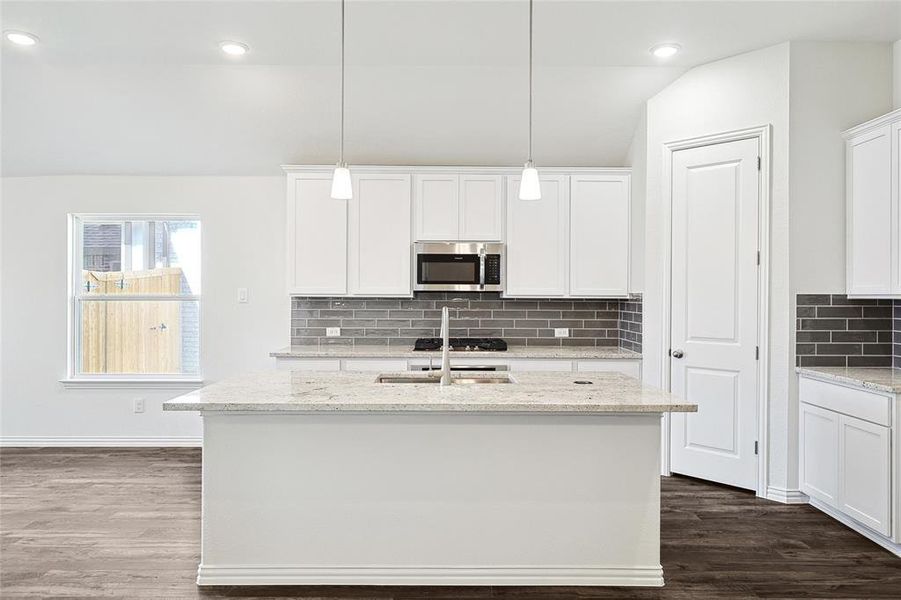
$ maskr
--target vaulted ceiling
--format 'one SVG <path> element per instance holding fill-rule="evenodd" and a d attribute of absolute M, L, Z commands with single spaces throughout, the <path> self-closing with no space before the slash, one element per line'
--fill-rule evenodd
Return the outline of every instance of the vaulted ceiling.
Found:
<path fill-rule="evenodd" d="M 33 31 L 42 41 L 31 49 L 2 44 L 2 174 L 276 174 L 282 163 L 332 163 L 336 160 L 339 108 L 338 1 L 318 1 L 170 2 L 2 2 L 3 28 Z M 676 2 L 535 0 L 535 159 L 540 165 L 622 165 L 644 102 L 692 66 L 789 40 L 889 42 L 901 37 L 901 1 Z M 522 0 L 347 0 L 347 160 L 352 163 L 405 164 L 517 164 L 524 159 L 527 135 L 527 3 Z M 676 40 L 685 50 L 666 62 L 648 54 L 652 44 Z M 246 42 L 252 50 L 238 59 L 224 56 L 216 45 L 225 38 Z"/>

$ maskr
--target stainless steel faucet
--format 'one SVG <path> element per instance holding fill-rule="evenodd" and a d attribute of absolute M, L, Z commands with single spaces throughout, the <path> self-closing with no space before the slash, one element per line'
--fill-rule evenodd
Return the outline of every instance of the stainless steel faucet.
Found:
<path fill-rule="evenodd" d="M 444 386 L 452 384 L 450 365 L 449 362 L 449 310 L 447 306 L 442 307 L 441 337 L 442 339 L 442 359 L 440 385 Z"/>

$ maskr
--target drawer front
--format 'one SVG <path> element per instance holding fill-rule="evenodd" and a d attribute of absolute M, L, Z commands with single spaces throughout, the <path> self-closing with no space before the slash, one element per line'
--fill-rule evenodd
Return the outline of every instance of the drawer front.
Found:
<path fill-rule="evenodd" d="M 886 427 L 891 426 L 892 412 L 892 398 L 878 394 L 841 385 L 806 378 L 802 376 L 799 382 L 799 395 L 802 402 L 824 408 Z"/>
<path fill-rule="evenodd" d="M 525 359 L 520 359 L 510 362 L 510 367 L 512 371 L 533 372 L 538 372 L 543 371 L 548 372 L 573 371 L 572 362 L 568 360 L 547 360 Z"/>
<path fill-rule="evenodd" d="M 343 362 L 343 370 L 350 372 L 399 372 L 406 371 L 408 367 L 406 360 L 360 359 L 345 359 Z"/>
<path fill-rule="evenodd" d="M 634 360 L 590 360 L 586 361 L 579 361 L 576 366 L 576 370 L 580 372 L 619 372 L 637 379 L 641 376 L 640 369 L 641 365 L 640 361 Z"/>
<path fill-rule="evenodd" d="M 340 361 L 336 359 L 311 359 L 289 358 L 276 358 L 277 370 L 302 371 L 325 371 L 327 372 L 340 371 Z"/>

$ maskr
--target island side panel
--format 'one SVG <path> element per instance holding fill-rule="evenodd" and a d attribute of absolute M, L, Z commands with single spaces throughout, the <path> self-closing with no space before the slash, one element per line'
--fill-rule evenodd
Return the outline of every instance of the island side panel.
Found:
<path fill-rule="evenodd" d="M 659 551 L 660 496 L 659 491 L 660 421 L 659 413 L 618 415 L 452 414 L 374 414 L 204 413 L 202 562 L 197 582 L 203 585 L 325 584 L 546 585 L 662 585 Z"/>

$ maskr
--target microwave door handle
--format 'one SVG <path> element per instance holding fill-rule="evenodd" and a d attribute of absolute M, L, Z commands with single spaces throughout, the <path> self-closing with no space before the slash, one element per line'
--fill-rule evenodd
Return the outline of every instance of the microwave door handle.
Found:
<path fill-rule="evenodd" d="M 479 281 L 480 289 L 484 289 L 486 281 L 486 253 L 484 248 L 481 248 L 479 255 L 479 269 L 480 267 Z"/>

